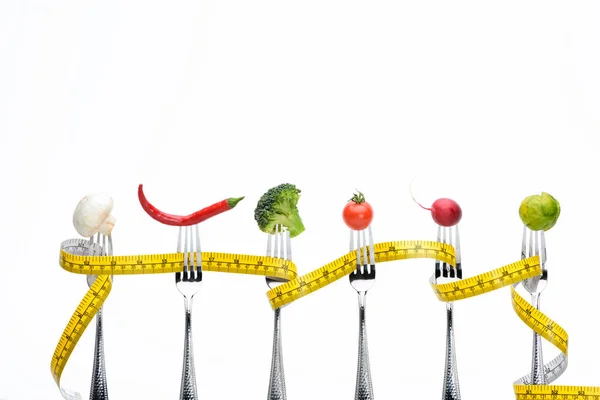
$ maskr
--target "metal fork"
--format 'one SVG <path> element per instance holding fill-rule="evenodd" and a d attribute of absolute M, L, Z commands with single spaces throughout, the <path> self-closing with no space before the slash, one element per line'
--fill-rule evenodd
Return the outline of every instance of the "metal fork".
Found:
<path fill-rule="evenodd" d="M 198 225 L 190 226 L 180 227 L 178 236 L 177 253 L 181 252 L 182 231 L 185 227 L 184 242 L 184 250 L 183 271 L 175 274 L 176 286 L 179 291 L 184 297 L 185 311 L 185 330 L 184 355 L 182 376 L 180 394 L 180 400 L 197 400 L 197 391 L 192 338 L 192 307 L 193 297 L 200 289 L 202 285 L 202 267 L 200 241 Z"/>
<path fill-rule="evenodd" d="M 350 251 L 356 251 L 357 261 L 356 269 L 349 275 L 350 285 L 357 291 L 359 308 L 359 334 L 358 361 L 355 394 L 355 400 L 373 400 L 374 398 L 370 368 L 366 327 L 366 317 L 365 313 L 366 297 L 367 291 L 371 289 L 375 282 L 375 276 L 376 272 L 375 268 L 374 247 L 371 226 L 368 227 L 369 239 L 369 249 L 367 252 L 366 233 L 366 229 L 361 231 L 356 231 L 356 246 L 354 243 L 354 230 L 350 230 Z"/>
<path fill-rule="evenodd" d="M 446 316 L 447 326 L 445 366 L 442 400 L 461 400 L 458 375 L 454 333 L 453 312 L 453 302 L 446 302 Z M 441 278 L 447 283 L 462 279 L 462 271 L 459 234 L 458 225 L 455 225 L 455 239 L 453 242 L 452 227 L 446 227 L 438 226 L 437 237 L 437 242 L 447 243 L 451 245 L 455 248 L 456 262 L 456 269 L 453 268 L 445 262 L 442 263 L 438 260 L 435 261 L 435 282 L 439 284 L 438 279 Z"/>
<path fill-rule="evenodd" d="M 546 261 L 546 248 L 544 231 L 533 231 L 529 229 L 524 225 L 523 232 L 521 254 L 522 259 L 536 255 L 539 255 L 542 268 L 542 275 L 530 278 L 523 281 L 523 287 L 531 294 L 532 304 L 538 310 L 540 306 L 540 294 L 547 287 L 548 272 L 545 265 Z M 548 383 L 544 368 L 541 336 L 534 332 L 533 337 L 532 355 L 531 378 L 530 384 L 542 385 Z"/>
<path fill-rule="evenodd" d="M 281 341 L 281 308 L 274 309 L 274 331 L 273 342 L 272 359 L 268 392 L 268 400 L 287 400 L 284 371 Z M 284 229 L 283 225 L 276 225 L 276 233 L 267 235 L 267 248 L 266 255 L 273 257 L 291 260 L 291 242 L 289 230 Z M 266 277 L 266 282 L 269 288 L 272 289 L 284 283 L 283 281 Z"/>
<path fill-rule="evenodd" d="M 103 307 L 101 307 L 96 314 L 96 326 L 95 343 L 94 358 L 90 394 L 90 400 L 109 400 L 107 385 L 104 350 L 103 327 L 102 315 L 103 311 Z M 93 234 L 89 242 L 89 249 L 90 255 L 98 255 L 103 256 L 108 255 L 112 257 L 113 253 L 112 236 L 97 233 L 95 239 Z M 91 287 L 98 275 L 87 275 L 86 279 L 89 287 Z"/>

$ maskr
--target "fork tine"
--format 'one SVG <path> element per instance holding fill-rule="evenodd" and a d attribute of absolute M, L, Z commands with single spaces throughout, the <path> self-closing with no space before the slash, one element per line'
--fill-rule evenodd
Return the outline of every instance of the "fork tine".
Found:
<path fill-rule="evenodd" d="M 191 281 L 195 281 L 197 269 L 196 266 L 195 252 L 196 252 L 194 239 L 193 234 L 193 230 L 191 226 L 187 226 L 187 239 L 189 243 L 188 263 L 189 273 L 189 278 Z"/>
<path fill-rule="evenodd" d="M 542 264 L 542 268 L 545 269 L 546 257 L 546 248 L 545 237 L 545 233 L 543 230 L 540 232 L 541 252 L 540 260 Z"/>
<path fill-rule="evenodd" d="M 184 272 L 183 277 L 184 275 L 184 280 L 188 280 L 189 263 L 188 265 L 189 259 L 188 254 L 189 250 L 188 243 L 188 229 L 189 228 L 185 227 L 184 238 Z"/>
<path fill-rule="evenodd" d="M 181 252 L 182 232 L 182 228 L 180 225 L 178 233 L 177 252 Z"/>
<path fill-rule="evenodd" d="M 112 234 L 108 236 L 108 255 L 112 256 L 113 254 L 113 249 Z"/>
<path fill-rule="evenodd" d="M 354 230 L 350 229 L 349 242 L 349 250 L 350 252 L 355 251 L 354 242 Z M 356 273 L 356 270 L 355 270 L 351 273 Z M 357 259 L 357 266 L 358 264 L 358 257 Z"/>
<path fill-rule="evenodd" d="M 542 279 L 548 280 L 548 272 L 545 264 L 546 262 L 546 251 L 545 234 L 543 230 L 540 233 L 540 239 L 541 245 L 540 254 L 540 260 L 542 268 Z"/>
<path fill-rule="evenodd" d="M 284 256 L 284 229 L 283 225 L 279 225 L 279 233 L 278 237 L 279 245 L 279 253 L 278 257 L 281 258 L 285 257 Z"/>
<path fill-rule="evenodd" d="M 370 258 L 370 264 L 373 271 L 375 267 L 375 259 L 374 246 L 372 230 L 370 224 L 368 228 L 369 236 Z"/>
<path fill-rule="evenodd" d="M 199 272 L 201 275 L 202 271 L 202 265 L 201 248 L 201 244 L 199 232 L 199 228 L 198 224 L 195 225 L 196 237 L 196 247 L 198 263 Z"/>
<path fill-rule="evenodd" d="M 452 268 L 449 264 L 445 263 L 445 265 L 448 271 L 449 277 L 454 278 L 455 278 L 455 272 L 456 274 L 455 268 Z M 447 227 L 446 229 L 448 233 L 448 243 L 453 246 L 452 227 Z"/>
<path fill-rule="evenodd" d="M 95 235 L 91 235 L 89 239 L 89 248 L 87 251 L 88 255 L 94 255 L 94 242 Z"/>
<path fill-rule="evenodd" d="M 364 228 L 362 231 L 362 237 L 363 255 L 362 264 L 364 267 L 365 272 L 367 272 L 369 271 L 368 267 L 369 268 L 367 260 L 367 254 L 366 235 L 366 231 Z"/>
<path fill-rule="evenodd" d="M 195 247 L 193 235 L 193 230 L 191 226 L 188 226 L 187 228 L 189 245 L 188 262 L 190 280 L 195 280 L 197 270 L 196 267 L 194 254 L 196 250 Z"/>
<path fill-rule="evenodd" d="M 286 258 L 287 260 L 291 260 L 292 258 L 291 239 L 290 231 L 288 230 L 285 231 L 286 241 Z"/>
<path fill-rule="evenodd" d="M 93 251 L 98 255 L 102 255 L 102 239 L 101 241 L 102 234 L 98 233 L 96 233 L 96 240 L 97 250 Z"/>
<path fill-rule="evenodd" d="M 93 249 L 94 239 L 94 235 L 91 235 L 89 239 L 89 248 L 87 250 L 87 255 L 93 255 Z"/>
<path fill-rule="evenodd" d="M 460 243 L 459 228 L 457 223 L 455 230 L 455 238 L 456 242 L 455 245 L 456 274 L 457 278 L 462 279 L 462 273 L 461 258 Z"/>
<path fill-rule="evenodd" d="M 527 229 L 526 225 L 523 225 L 522 243 L 521 252 L 521 259 L 525 259 L 527 256 L 526 257 L 527 239 Z"/>
<path fill-rule="evenodd" d="M 182 252 L 181 251 L 182 233 L 182 227 L 180 226 L 178 230 L 177 252 L 178 253 Z M 181 272 L 176 272 L 175 276 L 176 280 L 176 282 L 179 282 L 181 279 Z M 185 262 L 185 256 L 184 258 L 184 264 Z"/>
<path fill-rule="evenodd" d="M 442 276 L 444 277 L 448 277 L 448 273 L 447 266 L 446 262 L 443 262 L 442 267 Z M 446 228 L 444 227 L 440 230 L 442 230 L 442 243 L 447 243 L 446 238 Z"/>
<path fill-rule="evenodd" d="M 275 225 L 274 244 L 274 257 L 278 257 L 279 255 L 279 242 L 278 237 L 279 229 L 279 225 Z"/>
<path fill-rule="evenodd" d="M 267 251 L 266 249 L 267 256 L 272 256 L 272 251 L 271 253 L 272 248 L 271 244 L 272 242 L 272 234 L 267 234 Z"/>
<path fill-rule="evenodd" d="M 275 233 L 272 234 L 273 240 L 273 257 L 277 258 L 278 256 L 278 248 L 279 244 L 278 239 L 278 229 L 279 229 L 278 225 L 275 225 Z"/>
<path fill-rule="evenodd" d="M 533 243 L 533 232 L 531 229 L 529 232 L 529 240 L 528 253 L 529 257 L 532 257 L 533 255 L 533 251 L 532 247 Z"/>
<path fill-rule="evenodd" d="M 441 274 L 440 261 L 436 259 L 435 262 L 435 277 L 437 278 L 441 277 Z M 438 225 L 437 236 L 437 242 L 441 242 L 441 227 L 442 226 Z"/>
<path fill-rule="evenodd" d="M 194 225 L 195 229 L 196 241 L 196 254 L 195 254 L 197 262 L 196 281 L 201 281 L 202 279 L 202 260 L 201 245 L 200 241 L 199 228 L 197 223 L 196 225 Z"/>
<path fill-rule="evenodd" d="M 106 236 L 102 234 L 99 234 L 98 247 L 98 255 L 106 255 Z"/>
<path fill-rule="evenodd" d="M 357 230 L 356 235 L 356 247 L 357 259 L 356 261 L 357 265 L 356 272 L 358 273 L 362 273 L 362 266 L 361 259 L 360 246 L 361 248 L 360 239 L 360 234 Z"/>
<path fill-rule="evenodd" d="M 194 239 L 193 230 L 190 225 L 187 229 L 189 234 L 190 246 L 189 260 L 190 276 L 190 280 L 195 280 L 197 275 L 197 264 L 196 253 L 197 249 L 195 245 Z"/>
<path fill-rule="evenodd" d="M 190 278 L 192 281 L 197 279 L 197 260 L 195 256 L 197 251 L 195 244 L 194 237 L 194 231 L 192 226 L 188 226 L 188 231 L 190 246 L 189 258 Z"/>

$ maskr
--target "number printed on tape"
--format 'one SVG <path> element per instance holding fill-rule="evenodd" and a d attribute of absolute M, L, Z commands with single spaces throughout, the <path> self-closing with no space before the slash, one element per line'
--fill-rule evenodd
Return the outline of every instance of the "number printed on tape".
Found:
<path fill-rule="evenodd" d="M 59 260 L 60 267 L 72 273 L 99 276 L 79 304 L 65 328 L 57 345 L 51 361 L 51 371 L 59 388 L 62 373 L 80 337 L 110 293 L 112 275 L 141 275 L 179 272 L 183 270 L 183 253 L 121 256 L 83 256 L 89 241 L 82 239 L 70 239 L 61 244 Z M 356 252 L 352 251 L 327 264 L 299 277 L 295 264 L 290 261 L 272 257 L 209 252 L 201 252 L 203 271 L 256 275 L 279 279 L 287 282 L 265 293 L 273 310 L 279 308 L 317 291 L 350 274 L 356 266 Z M 560 350 L 561 354 L 550 362 L 558 365 L 552 378 L 556 379 L 565 370 L 568 345 L 568 336 L 565 330 L 527 302 L 516 291 L 516 285 L 525 279 L 542 274 L 539 256 L 533 256 L 478 275 L 449 284 L 436 284 L 434 276 L 429 279 L 434 293 L 441 302 L 452 302 L 478 296 L 511 285 L 511 294 L 514 310 L 524 323 Z M 408 240 L 402 241 L 378 243 L 374 245 L 375 262 L 382 263 L 407 259 L 426 258 L 439 260 L 455 267 L 455 249 L 450 245 L 434 241 Z M 528 385 L 518 381 L 513 385 L 516 399 L 528 400 L 539 399 L 577 400 L 588 399 L 600 400 L 600 388 L 575 386 Z M 558 368 L 563 364 L 563 371 Z"/>

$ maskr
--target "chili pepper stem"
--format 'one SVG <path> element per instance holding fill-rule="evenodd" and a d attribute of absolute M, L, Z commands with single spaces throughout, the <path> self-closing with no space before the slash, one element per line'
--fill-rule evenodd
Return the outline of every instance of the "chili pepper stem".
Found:
<path fill-rule="evenodd" d="M 232 198 L 228 198 L 227 200 L 227 204 L 229 208 L 234 208 L 239 202 L 245 198 L 245 196 L 241 196 L 243 197 Z"/>

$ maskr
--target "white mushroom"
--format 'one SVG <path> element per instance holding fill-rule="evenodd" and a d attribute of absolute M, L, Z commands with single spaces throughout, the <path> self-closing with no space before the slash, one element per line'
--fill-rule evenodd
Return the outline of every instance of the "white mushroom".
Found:
<path fill-rule="evenodd" d="M 73 223 L 75 228 L 80 235 L 84 237 L 89 237 L 98 232 L 105 235 L 110 235 L 115 223 L 115 218 L 110 214 L 112 210 L 114 202 L 110 196 L 103 194 L 94 194 L 84 197 L 78 204 L 73 215 Z"/>

